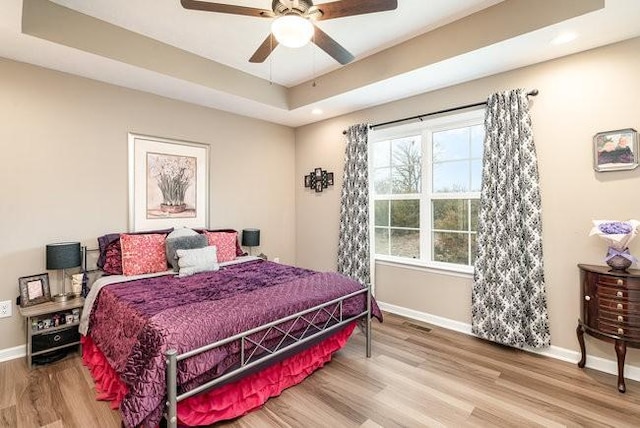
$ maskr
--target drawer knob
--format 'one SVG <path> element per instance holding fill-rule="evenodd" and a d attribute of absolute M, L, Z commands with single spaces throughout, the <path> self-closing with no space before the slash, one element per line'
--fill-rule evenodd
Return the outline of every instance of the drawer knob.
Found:
<path fill-rule="evenodd" d="M 53 341 L 56 342 L 60 341 L 62 337 L 58 334 L 57 334 L 53 337 Z"/>
<path fill-rule="evenodd" d="M 622 310 L 623 309 L 623 305 L 619 303 L 618 305 L 617 303 L 617 308 L 618 310 Z"/>
<path fill-rule="evenodd" d="M 617 285 L 623 285 L 623 280 L 621 279 L 617 279 Z"/>
<path fill-rule="evenodd" d="M 624 322 L 624 317 L 619 315 L 617 318 L 619 322 Z"/>
<path fill-rule="evenodd" d="M 619 335 L 623 335 L 624 334 L 624 330 L 622 328 L 618 328 L 617 332 L 618 332 Z"/>
<path fill-rule="evenodd" d="M 623 297 L 623 293 L 622 291 L 618 291 L 616 294 L 617 297 Z"/>
<path fill-rule="evenodd" d="M 592 298 L 588 295 L 585 295 L 584 297 L 585 301 L 590 301 L 591 299 Z"/>

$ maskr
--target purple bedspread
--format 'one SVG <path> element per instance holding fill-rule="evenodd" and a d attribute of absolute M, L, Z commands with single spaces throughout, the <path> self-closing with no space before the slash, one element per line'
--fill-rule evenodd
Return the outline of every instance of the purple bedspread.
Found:
<path fill-rule="evenodd" d="M 121 415 L 125 426 L 156 426 L 161 419 L 165 394 L 165 369 L 164 352 L 172 348 L 182 353 L 318 305 L 361 289 L 360 284 L 337 273 L 322 273 L 264 261 L 253 261 L 226 267 L 217 272 L 208 272 L 182 278 L 169 275 L 109 285 L 100 291 L 90 317 L 89 334 L 128 388 L 128 392 L 120 405 Z M 239 345 L 235 343 L 199 355 L 178 363 L 178 384 L 181 391 L 194 387 L 197 383 L 220 374 L 238 362 Z M 352 297 L 342 305 L 344 316 L 357 315 L 366 309 L 366 294 Z M 373 301 L 372 314 L 382 321 L 381 312 Z"/>

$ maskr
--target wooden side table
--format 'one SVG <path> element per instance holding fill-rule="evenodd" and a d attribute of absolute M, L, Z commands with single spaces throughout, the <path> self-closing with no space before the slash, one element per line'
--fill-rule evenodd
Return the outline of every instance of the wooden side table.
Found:
<path fill-rule="evenodd" d="M 31 370 L 33 357 L 80 344 L 80 335 L 78 331 L 79 320 L 84 302 L 84 298 L 80 297 L 64 302 L 49 302 L 27 307 L 19 308 L 20 314 L 25 318 L 26 340 L 27 351 L 26 356 L 28 366 Z M 78 309 L 76 317 L 73 313 L 73 309 Z"/>
<path fill-rule="evenodd" d="M 632 269 L 625 271 L 613 271 L 607 266 L 600 266 L 579 264 L 581 275 L 581 314 L 576 331 L 581 350 L 581 359 L 578 363 L 579 368 L 584 368 L 586 361 L 586 350 L 583 336 L 585 332 L 598 339 L 614 343 L 617 358 L 618 370 L 618 389 L 621 393 L 626 391 L 624 376 L 624 364 L 627 346 L 640 349 L 640 270 Z"/>

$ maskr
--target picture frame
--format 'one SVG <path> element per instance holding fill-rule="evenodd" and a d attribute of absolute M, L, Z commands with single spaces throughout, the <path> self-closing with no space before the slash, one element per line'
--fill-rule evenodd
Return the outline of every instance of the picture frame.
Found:
<path fill-rule="evenodd" d="M 304 178 L 304 187 L 307 188 L 311 187 L 311 175 L 305 175 Z"/>
<path fill-rule="evenodd" d="M 20 303 L 20 307 L 26 307 L 48 302 L 51 298 L 48 273 L 43 273 L 41 274 L 19 277 Z"/>
<path fill-rule="evenodd" d="M 631 128 L 622 129 L 597 133 L 593 138 L 593 162 L 594 170 L 599 172 L 608 171 L 632 170 L 638 167 L 638 156 L 639 152 L 638 141 L 638 134 L 636 130 Z"/>
<path fill-rule="evenodd" d="M 334 174 L 333 172 L 329 172 L 328 174 L 327 172 L 327 181 L 328 185 L 334 185 Z"/>
<path fill-rule="evenodd" d="M 159 137 L 130 133 L 128 134 L 129 163 L 129 230 L 133 232 L 174 227 L 207 228 L 209 216 L 209 146 L 205 144 Z"/>

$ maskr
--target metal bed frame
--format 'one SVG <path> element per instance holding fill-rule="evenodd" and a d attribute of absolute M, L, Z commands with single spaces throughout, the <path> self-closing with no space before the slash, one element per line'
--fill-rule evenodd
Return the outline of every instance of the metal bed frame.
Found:
<path fill-rule="evenodd" d="M 185 399 L 213 388 L 258 366 L 275 359 L 318 338 L 361 318 L 365 321 L 364 331 L 366 338 L 366 358 L 371 357 L 371 287 L 367 286 L 361 290 L 266 324 L 181 354 L 172 349 L 165 352 L 167 366 L 166 371 L 167 402 L 165 416 L 168 428 L 177 428 L 177 403 Z M 240 363 L 238 367 L 216 378 L 182 394 L 177 394 L 177 366 L 178 362 L 238 340 L 240 341 Z M 343 302 L 352 297 L 366 293 L 366 310 L 357 315 L 343 318 Z M 283 335 L 281 340 L 272 348 L 263 344 L 274 330 Z M 294 325 L 298 325 L 300 321 L 305 330 L 298 336 L 290 333 Z M 317 317 L 321 314 L 328 315 L 327 321 L 318 321 Z M 260 340 L 255 340 L 250 337 L 262 333 Z M 280 325 L 291 322 L 290 328 L 285 328 Z M 263 354 L 257 355 L 258 350 L 262 350 Z"/>

